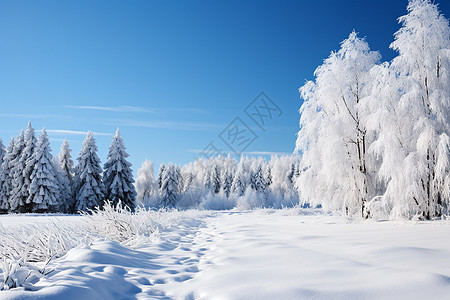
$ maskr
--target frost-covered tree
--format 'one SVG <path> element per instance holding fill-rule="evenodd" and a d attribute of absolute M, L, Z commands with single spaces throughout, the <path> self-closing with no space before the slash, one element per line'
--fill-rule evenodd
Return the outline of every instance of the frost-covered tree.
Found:
<path fill-rule="evenodd" d="M 261 165 L 257 165 L 254 170 L 252 170 L 251 174 L 250 183 L 250 187 L 258 193 L 262 194 L 266 194 L 267 188 L 267 184 L 264 179 L 264 177 L 263 170 Z"/>
<path fill-rule="evenodd" d="M 160 195 L 161 199 L 160 206 L 165 207 L 174 207 L 176 206 L 179 194 L 180 182 L 180 177 L 178 167 L 172 164 L 168 164 L 163 174 L 162 179 L 162 186 L 160 191 Z"/>
<path fill-rule="evenodd" d="M 5 147 L 1 138 L 0 139 L 0 163 L 3 162 L 3 159 L 6 153 L 6 151 Z"/>
<path fill-rule="evenodd" d="M 218 165 L 216 164 L 215 164 L 212 169 L 210 174 L 211 182 L 211 187 L 214 193 L 219 193 L 221 188 L 221 172 Z"/>
<path fill-rule="evenodd" d="M 245 191 L 247 188 L 247 181 L 246 172 L 242 158 L 241 157 L 241 161 L 238 165 L 235 173 L 234 174 L 233 182 L 231 186 L 231 191 L 234 195 L 239 196 L 240 196 L 244 195 Z"/>
<path fill-rule="evenodd" d="M 26 199 L 22 193 L 22 187 L 24 183 L 23 174 L 25 167 L 25 162 L 21 160 L 21 156 L 22 152 L 25 147 L 24 136 L 24 131 L 22 130 L 20 134 L 14 139 L 14 145 L 10 155 L 11 159 L 10 164 L 11 190 L 9 200 L 9 210 L 12 212 L 18 212 L 20 208 L 21 212 L 25 203 Z M 26 191 L 25 195 L 28 196 L 28 191 Z"/>
<path fill-rule="evenodd" d="M 167 165 L 163 163 L 161 163 L 159 168 L 157 180 L 158 188 L 159 191 L 162 187 L 164 173 L 167 167 Z"/>
<path fill-rule="evenodd" d="M 64 140 L 61 146 L 58 158 L 58 162 L 56 163 L 59 167 L 57 169 L 59 173 L 60 188 L 63 201 L 62 202 L 62 211 L 68 213 L 75 213 L 74 206 L 75 204 L 72 187 L 73 185 L 74 167 L 73 169 L 74 163 L 72 159 L 71 152 L 68 141 Z"/>
<path fill-rule="evenodd" d="M 158 193 L 158 189 L 154 174 L 154 163 L 146 159 L 142 164 L 140 169 L 137 172 L 138 176 L 136 180 L 137 202 L 139 203 L 146 204 L 150 202 L 150 199 L 154 198 Z"/>
<path fill-rule="evenodd" d="M 34 152 L 28 161 L 28 163 L 34 166 L 33 170 L 30 177 L 31 181 L 29 188 L 29 196 L 25 203 L 31 205 L 31 212 L 40 212 L 55 211 L 59 209 L 61 197 L 60 188 L 57 171 L 54 164 L 49 141 L 47 133 L 44 127 L 38 138 Z"/>
<path fill-rule="evenodd" d="M 383 102 L 378 115 L 388 116 L 383 119 L 379 117 L 379 122 L 389 119 L 380 128 L 379 136 L 374 149 L 383 159 L 380 171 L 381 178 L 388 183 L 384 197 L 385 202 L 392 207 L 392 216 L 410 218 L 414 216 L 427 219 L 439 216 L 445 211 L 450 200 L 449 187 L 448 155 L 450 130 L 450 30 L 448 20 L 440 13 L 436 4 L 428 0 L 411 0 L 407 6 L 408 14 L 398 19 L 403 26 L 395 34 L 395 39 L 391 46 L 399 54 L 390 64 L 376 70 L 377 80 L 385 84 L 373 93 Z"/>
<path fill-rule="evenodd" d="M 0 168 L 1 168 L 0 173 L 0 213 L 6 213 L 10 208 L 10 196 L 12 189 L 12 163 L 11 163 L 14 159 L 13 155 L 14 141 L 12 137 L 7 147 L 4 155 L 2 161 Z"/>
<path fill-rule="evenodd" d="M 222 180 L 221 178 L 222 185 L 222 189 L 227 198 L 228 197 L 230 196 L 233 181 L 233 177 L 232 172 L 229 168 L 226 168 L 222 173 Z"/>
<path fill-rule="evenodd" d="M 78 163 L 75 169 L 74 183 L 75 207 L 75 211 L 85 211 L 89 209 L 93 209 L 94 207 L 103 205 L 104 197 L 104 189 L 101 177 L 102 172 L 101 163 L 97 153 L 98 150 L 93 133 L 89 131 L 83 142 L 81 150 L 77 159 Z"/>
<path fill-rule="evenodd" d="M 323 203 L 325 208 L 342 209 L 347 214 L 352 215 L 358 213 L 362 216 L 366 216 L 366 204 L 373 194 L 371 190 L 371 169 L 377 167 L 371 165 L 367 150 L 372 140 L 372 133 L 368 132 L 366 123 L 370 112 L 366 103 L 371 91 L 372 78 L 370 71 L 380 59 L 380 55 L 376 52 L 371 51 L 366 41 L 358 37 L 356 33 L 352 32 L 347 39 L 342 42 L 340 50 L 332 53 L 314 73 L 316 78 L 315 82 L 307 82 L 300 90 L 302 97 L 305 101 L 301 108 L 300 130 L 295 149 L 303 155 L 301 169 L 306 169 L 300 176 L 297 183 L 304 202 Z"/>
<path fill-rule="evenodd" d="M 269 164 L 267 164 L 265 168 L 264 177 L 265 183 L 266 181 L 268 188 L 272 183 L 273 181 L 271 172 L 271 168 Z"/>
<path fill-rule="evenodd" d="M 120 201 L 125 206 L 127 206 L 134 211 L 135 205 L 136 191 L 133 184 L 134 180 L 131 168 L 131 163 L 127 161 L 128 154 L 122 137 L 121 138 L 119 128 L 117 130 L 110 146 L 107 158 L 107 161 L 104 166 L 103 183 L 105 187 L 106 193 L 105 197 L 115 205 Z"/>
<path fill-rule="evenodd" d="M 29 189 L 31 181 L 31 174 L 35 166 L 30 161 L 31 157 L 33 154 L 36 142 L 35 131 L 30 122 L 29 122 L 26 130 L 23 136 L 23 145 L 21 137 L 16 140 L 22 144 L 17 145 L 17 151 L 20 151 L 20 155 L 17 156 L 14 163 L 14 175 L 12 197 L 11 201 L 18 204 L 19 211 L 24 212 L 31 212 L 32 208 L 31 203 L 26 200 L 29 198 Z"/>

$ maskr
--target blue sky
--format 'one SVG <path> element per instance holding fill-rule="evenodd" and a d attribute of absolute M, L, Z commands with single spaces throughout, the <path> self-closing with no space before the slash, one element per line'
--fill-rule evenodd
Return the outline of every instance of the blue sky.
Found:
<path fill-rule="evenodd" d="M 146 157 L 158 164 L 162 162 L 185 163 L 192 160 L 211 143 L 224 152 L 232 151 L 220 136 L 236 118 L 247 125 L 254 137 L 245 149 L 246 154 L 293 152 L 298 126 L 300 101 L 298 89 L 307 79 L 311 79 L 315 69 L 339 44 L 354 29 L 367 39 L 372 49 L 380 51 L 384 60 L 391 60 L 395 54 L 388 47 L 398 26 L 397 18 L 406 12 L 407 0 L 347 1 L 318 0 L 314 1 L 112 1 L 1 1 L 0 5 L 0 134 L 5 144 L 31 121 L 36 130 L 45 127 L 49 131 L 53 153 L 58 153 L 62 140 L 67 138 L 76 158 L 87 130 L 95 131 L 101 160 L 105 161 L 110 138 L 118 126 L 125 140 L 135 173 Z M 261 128 L 243 111 L 263 91 L 279 109 Z M 446 16 L 450 16 L 450 1 L 439 0 L 440 8 Z"/>

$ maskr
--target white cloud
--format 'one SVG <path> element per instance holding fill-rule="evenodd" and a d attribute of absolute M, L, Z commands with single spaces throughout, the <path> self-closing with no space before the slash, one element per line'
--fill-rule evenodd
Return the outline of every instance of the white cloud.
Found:
<path fill-rule="evenodd" d="M 47 133 L 57 135 L 87 135 L 88 132 L 86 131 L 80 131 L 68 130 L 50 129 L 46 129 Z M 103 136 L 113 136 L 113 134 L 109 133 L 94 132 L 93 131 L 94 135 Z"/>
<path fill-rule="evenodd" d="M 74 106 L 68 105 L 70 106 L 65 106 L 67 107 L 76 109 L 91 110 L 103 111 L 118 112 L 154 112 L 154 110 L 142 107 L 130 106 L 119 106 L 115 107 L 109 106 Z"/>
<path fill-rule="evenodd" d="M 204 131 L 212 129 L 223 128 L 226 126 L 223 124 L 218 124 L 199 122 L 195 122 L 185 121 L 187 122 L 179 121 L 150 121 L 128 120 L 114 120 L 116 121 L 107 122 L 104 124 L 125 127 L 132 127 L 155 128 L 159 128 L 172 129 L 183 130 Z"/>

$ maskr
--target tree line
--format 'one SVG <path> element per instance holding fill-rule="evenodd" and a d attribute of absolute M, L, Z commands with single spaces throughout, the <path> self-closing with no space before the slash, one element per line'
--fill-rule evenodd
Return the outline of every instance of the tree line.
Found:
<path fill-rule="evenodd" d="M 249 157 L 243 156 L 238 160 L 229 156 L 225 157 L 219 156 L 206 159 L 199 159 L 181 166 L 173 164 L 161 164 L 155 179 L 154 168 L 152 161 L 145 161 L 138 171 L 138 177 L 136 181 L 136 186 L 138 194 L 138 203 L 153 207 L 203 208 L 208 209 L 231 209 L 235 207 L 243 209 L 249 209 L 257 207 L 267 207 L 280 208 L 284 206 L 293 206 L 299 204 L 298 193 L 294 185 L 296 179 L 300 172 L 300 161 L 298 155 L 280 156 L 274 156 L 269 160 L 259 157 Z"/>
<path fill-rule="evenodd" d="M 134 186 L 134 181 L 130 164 L 127 160 L 128 155 L 122 138 L 118 129 L 113 138 L 103 170 L 98 156 L 96 143 L 93 133 L 89 131 L 84 141 L 75 167 L 72 159 L 68 141 L 64 141 L 58 157 L 52 157 L 48 136 L 45 127 L 36 139 L 34 127 L 29 122 L 26 130 L 21 132 L 17 137 L 12 137 L 6 149 L 0 138 L 0 213 L 33 213 L 51 212 L 74 213 L 91 209 L 97 206 L 101 207 L 106 199 L 114 205 L 120 201 L 124 205 L 134 210 L 136 193 Z"/>
<path fill-rule="evenodd" d="M 302 154 L 301 173 L 296 182 L 302 202 L 321 204 L 328 209 L 337 210 L 348 216 L 357 215 L 367 219 L 380 213 L 395 218 L 405 218 L 432 219 L 449 213 L 450 199 L 450 29 L 448 20 L 440 12 L 437 4 L 429 0 L 410 0 L 406 15 L 399 18 L 401 27 L 394 35 L 394 42 L 389 46 L 399 54 L 391 61 L 380 63 L 380 53 L 371 50 L 366 40 L 358 37 L 354 31 L 342 42 L 339 50 L 332 53 L 315 71 L 315 80 L 308 82 L 299 89 L 304 102 L 301 107 L 300 128 L 296 145 L 297 151 Z"/>

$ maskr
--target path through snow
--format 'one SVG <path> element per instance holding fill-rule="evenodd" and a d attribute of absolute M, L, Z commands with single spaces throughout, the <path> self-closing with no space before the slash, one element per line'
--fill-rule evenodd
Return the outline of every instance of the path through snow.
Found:
<path fill-rule="evenodd" d="M 131 250 L 109 241 L 96 241 L 90 246 L 80 246 L 54 262 L 55 271 L 35 285 L 36 291 L 14 291 L 0 292 L 1 299 L 96 299 L 353 299 L 443 299 L 450 295 L 450 225 L 440 223 L 347 223 L 339 217 L 323 215 L 285 215 L 286 211 L 231 212 L 214 213 L 202 219 L 183 221 L 180 226 L 162 232 L 159 239 L 149 247 Z"/>

